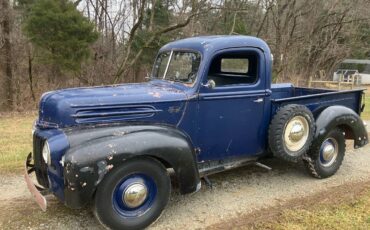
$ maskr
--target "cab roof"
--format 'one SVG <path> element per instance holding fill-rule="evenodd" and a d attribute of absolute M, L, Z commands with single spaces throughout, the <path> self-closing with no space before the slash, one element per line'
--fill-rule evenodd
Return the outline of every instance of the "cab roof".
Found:
<path fill-rule="evenodd" d="M 245 47 L 254 47 L 259 48 L 265 52 L 271 52 L 266 42 L 259 38 L 254 37 L 250 36 L 234 35 L 217 35 L 215 36 L 201 36 L 188 38 L 175 41 L 169 43 L 164 46 L 160 49 L 160 52 L 168 50 L 177 49 L 183 49 L 196 50 L 204 54 L 209 54 L 219 50 L 230 48 Z"/>

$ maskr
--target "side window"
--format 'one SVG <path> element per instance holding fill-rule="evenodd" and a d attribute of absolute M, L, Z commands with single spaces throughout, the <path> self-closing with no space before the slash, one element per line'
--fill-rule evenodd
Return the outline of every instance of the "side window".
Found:
<path fill-rule="evenodd" d="M 241 84 L 253 84 L 257 82 L 258 78 L 258 53 L 251 51 L 245 52 L 231 52 L 223 53 L 219 55 L 214 57 L 211 63 L 208 75 L 208 80 L 212 80 L 216 83 L 216 87 L 220 87 L 225 86 Z"/>
<path fill-rule="evenodd" d="M 226 73 L 248 74 L 248 68 L 249 60 L 246 58 L 222 58 L 221 61 L 221 72 Z"/>

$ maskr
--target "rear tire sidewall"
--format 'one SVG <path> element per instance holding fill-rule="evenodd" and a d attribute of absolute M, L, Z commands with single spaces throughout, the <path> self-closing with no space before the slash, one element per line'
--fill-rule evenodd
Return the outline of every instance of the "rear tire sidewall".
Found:
<path fill-rule="evenodd" d="M 95 196 L 95 201 L 94 210 L 97 217 L 100 222 L 107 227 L 113 229 L 142 229 L 148 226 L 158 218 L 168 202 L 171 188 L 169 177 L 166 170 L 160 162 L 150 159 L 140 158 L 142 159 L 134 159 L 127 162 L 123 165 L 117 168 L 112 170 L 109 174 L 105 176 L 104 180 L 100 183 Z M 113 196 L 117 185 L 120 184 L 123 179 L 135 173 L 145 174 L 153 179 L 157 189 L 155 198 L 149 209 L 141 215 L 136 217 L 125 217 L 119 214 L 115 209 L 113 203 Z"/>

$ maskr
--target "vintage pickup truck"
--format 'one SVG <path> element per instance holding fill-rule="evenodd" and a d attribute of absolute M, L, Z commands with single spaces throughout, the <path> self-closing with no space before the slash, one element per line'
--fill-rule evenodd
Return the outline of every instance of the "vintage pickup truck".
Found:
<path fill-rule="evenodd" d="M 331 177 L 339 168 L 345 155 L 345 139 L 353 139 L 355 149 L 368 144 L 368 136 L 364 124 L 359 115 L 365 109 L 362 101 L 363 90 L 341 91 L 295 87 L 290 84 L 271 84 L 272 57 L 268 45 L 260 39 L 246 36 L 203 36 L 174 41 L 161 48 L 156 58 L 150 80 L 145 83 L 66 89 L 46 93 L 42 96 L 39 107 L 39 116 L 33 128 L 33 152 L 27 157 L 25 178 L 28 186 L 41 208 L 46 211 L 45 194 L 52 193 L 68 207 L 79 208 L 91 204 L 97 218 L 105 227 L 115 229 L 143 229 L 158 218 L 168 202 L 171 189 L 170 170 L 175 176 L 181 194 L 197 192 L 201 187 L 201 179 L 215 173 L 251 163 L 261 164 L 258 160 L 267 156 L 273 156 L 292 162 L 303 161 L 311 175 L 317 178 Z M 38 183 L 32 183 L 30 172 L 35 172 Z"/>

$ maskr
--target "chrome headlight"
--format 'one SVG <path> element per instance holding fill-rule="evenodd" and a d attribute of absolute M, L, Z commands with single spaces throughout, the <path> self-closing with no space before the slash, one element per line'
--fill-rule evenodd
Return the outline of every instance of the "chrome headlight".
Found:
<path fill-rule="evenodd" d="M 49 145 L 47 141 L 45 141 L 42 151 L 42 156 L 44 160 L 44 162 L 48 164 L 49 166 L 51 162 L 50 150 Z"/>

